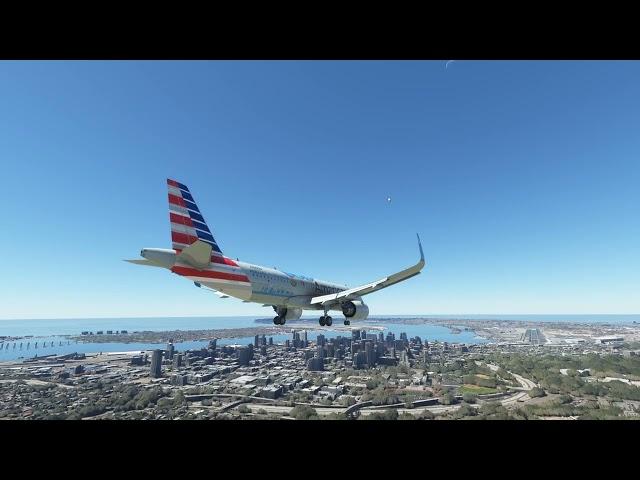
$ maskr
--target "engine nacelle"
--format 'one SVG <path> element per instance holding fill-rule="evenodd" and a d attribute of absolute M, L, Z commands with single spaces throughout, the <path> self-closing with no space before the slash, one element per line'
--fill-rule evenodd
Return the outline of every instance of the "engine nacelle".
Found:
<path fill-rule="evenodd" d="M 285 320 L 299 320 L 303 312 L 302 308 L 289 307 L 285 307 L 279 306 L 278 308 L 274 307 L 274 309 L 279 316 L 284 317 Z"/>
<path fill-rule="evenodd" d="M 347 319 L 352 320 L 364 320 L 368 317 L 369 309 L 367 305 L 360 300 L 356 300 L 352 301 L 349 301 L 342 304 L 342 310 L 343 314 Z"/>

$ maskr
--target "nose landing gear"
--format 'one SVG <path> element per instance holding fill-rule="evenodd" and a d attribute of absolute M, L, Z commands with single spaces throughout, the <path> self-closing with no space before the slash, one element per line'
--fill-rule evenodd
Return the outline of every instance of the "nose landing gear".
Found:
<path fill-rule="evenodd" d="M 320 326 L 331 326 L 332 324 L 332 317 L 330 316 L 324 315 L 320 317 L 319 322 Z"/>

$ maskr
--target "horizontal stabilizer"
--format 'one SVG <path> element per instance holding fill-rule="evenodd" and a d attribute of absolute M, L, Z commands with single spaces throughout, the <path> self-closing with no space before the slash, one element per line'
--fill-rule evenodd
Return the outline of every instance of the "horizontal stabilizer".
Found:
<path fill-rule="evenodd" d="M 146 259 L 125 259 L 124 261 L 135 264 L 156 267 L 164 267 L 150 260 Z"/>
<path fill-rule="evenodd" d="M 196 268 L 201 269 L 207 268 L 210 265 L 212 252 L 212 248 L 211 244 L 198 240 L 185 248 L 184 248 L 177 258 L 179 260 L 189 264 Z"/>

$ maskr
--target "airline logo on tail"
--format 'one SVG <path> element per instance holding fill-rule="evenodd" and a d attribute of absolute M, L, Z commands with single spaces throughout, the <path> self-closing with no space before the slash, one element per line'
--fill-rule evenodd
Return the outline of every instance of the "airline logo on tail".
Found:
<path fill-rule="evenodd" d="M 222 255 L 222 253 L 188 189 L 186 186 L 174 180 L 168 179 L 168 195 L 171 225 L 172 245 L 174 250 L 181 251 L 198 240 L 211 244 L 213 252 Z"/>
<path fill-rule="evenodd" d="M 215 283 L 250 285 L 250 281 L 236 262 L 223 256 L 220 249 L 188 188 L 183 184 L 171 179 L 167 179 L 171 229 L 172 247 L 178 254 L 177 263 L 170 269 L 175 273 L 188 278 L 198 283 L 217 282 Z"/>

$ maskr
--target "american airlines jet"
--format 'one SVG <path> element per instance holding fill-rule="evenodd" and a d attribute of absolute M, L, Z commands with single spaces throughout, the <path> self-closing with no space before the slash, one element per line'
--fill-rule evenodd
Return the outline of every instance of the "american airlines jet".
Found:
<path fill-rule="evenodd" d="M 143 248 L 140 253 L 142 259 L 126 260 L 135 264 L 162 267 L 195 283 L 197 287 L 209 289 L 222 298 L 234 297 L 244 301 L 258 303 L 272 307 L 276 313 L 273 322 L 277 325 L 284 325 L 287 320 L 296 320 L 300 318 L 304 310 L 321 310 L 324 314 L 318 319 L 321 326 L 332 326 L 332 317 L 328 315 L 328 311 L 341 311 L 345 318 L 344 325 L 350 325 L 351 320 L 366 320 L 370 310 L 361 297 L 412 277 L 419 274 L 425 264 L 424 256 L 419 236 L 420 261 L 413 266 L 370 283 L 353 288 L 240 261 L 236 261 L 224 256 L 187 187 L 178 181 L 167 179 L 172 242 L 172 249 Z"/>

